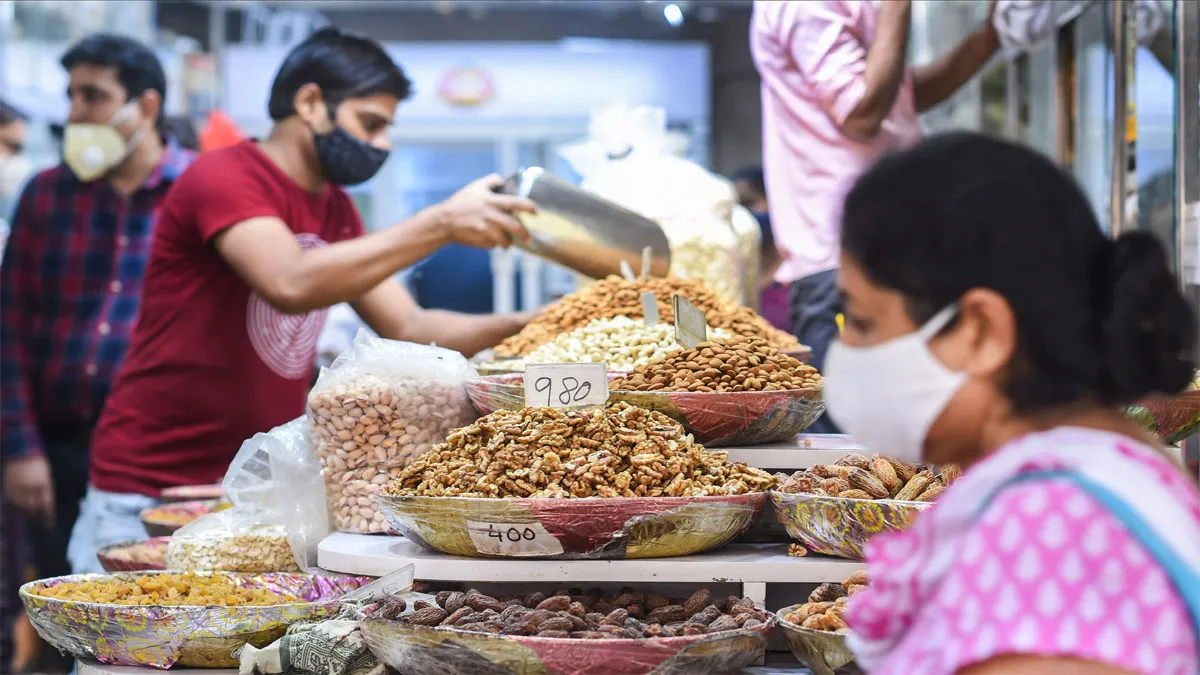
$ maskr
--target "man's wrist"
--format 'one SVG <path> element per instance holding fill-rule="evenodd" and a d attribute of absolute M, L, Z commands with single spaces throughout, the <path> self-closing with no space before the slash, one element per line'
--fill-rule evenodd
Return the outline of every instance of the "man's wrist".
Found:
<path fill-rule="evenodd" d="M 421 238 L 428 239 L 435 247 L 439 248 L 451 242 L 453 229 L 448 211 L 443 204 L 439 203 L 425 208 L 414 217 L 414 226 Z"/>

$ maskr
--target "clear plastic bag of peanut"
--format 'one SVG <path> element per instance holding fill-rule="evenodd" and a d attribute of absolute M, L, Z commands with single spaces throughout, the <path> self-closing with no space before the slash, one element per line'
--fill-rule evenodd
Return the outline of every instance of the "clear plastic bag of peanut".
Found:
<path fill-rule="evenodd" d="M 700 280 L 729 300 L 741 302 L 743 295 L 742 255 L 739 240 L 731 222 L 735 196 L 732 184 L 685 158 L 688 141 L 682 134 L 668 130 L 665 109 L 646 106 L 616 105 L 596 111 L 591 116 L 588 136 L 581 141 L 561 147 L 558 152 L 582 178 L 581 188 L 657 222 L 663 230 L 671 249 L 670 275 Z"/>
<path fill-rule="evenodd" d="M 399 475 L 401 469 L 435 445 L 444 441 L 449 432 L 472 422 L 478 417 L 463 386 L 476 372 L 462 355 L 442 348 L 383 339 L 360 331 L 353 344 L 321 373 L 307 401 L 311 440 L 323 470 L 330 516 L 335 527 L 342 532 L 380 533 L 393 531 L 371 497 Z"/>

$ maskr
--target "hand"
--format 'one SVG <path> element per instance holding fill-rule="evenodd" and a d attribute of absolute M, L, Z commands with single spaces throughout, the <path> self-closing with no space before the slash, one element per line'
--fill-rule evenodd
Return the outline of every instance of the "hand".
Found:
<path fill-rule="evenodd" d="M 503 184 L 503 179 L 494 174 L 469 184 L 453 195 L 439 206 L 441 220 L 448 229 L 451 241 L 479 248 L 508 247 L 516 241 L 529 242 L 530 236 L 513 214 L 519 212 L 535 213 L 537 207 L 529 200 L 494 192 Z"/>
<path fill-rule="evenodd" d="M 22 510 L 30 517 L 48 526 L 54 523 L 54 492 L 51 480 L 50 468 L 45 457 L 40 455 L 8 459 L 4 464 L 3 481 L 3 494 L 5 499 Z"/>

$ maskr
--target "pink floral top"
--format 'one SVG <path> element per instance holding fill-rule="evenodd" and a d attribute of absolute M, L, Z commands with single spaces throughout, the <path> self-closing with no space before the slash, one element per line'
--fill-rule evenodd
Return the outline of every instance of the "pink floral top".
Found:
<path fill-rule="evenodd" d="M 1076 483 L 1066 478 L 1047 478 L 1012 484 L 997 493 L 962 536 L 941 547 L 923 549 L 921 539 L 934 533 L 932 520 L 926 520 L 942 503 L 921 517 L 910 531 L 878 536 L 867 550 L 873 587 L 851 602 L 848 621 L 852 629 L 866 636 L 899 636 L 872 672 L 887 675 L 948 675 L 1003 654 L 1026 654 L 1074 658 L 1112 665 L 1146 675 L 1196 674 L 1199 670 L 1195 625 L 1165 571 L 1117 517 Z M 924 598 L 909 584 L 900 583 L 892 570 L 930 551 L 947 557 L 947 572 Z M 1173 498 L 1186 501 L 1191 514 L 1200 513 L 1196 490 L 1162 458 L 1121 446 L 1118 450 L 1151 468 Z M 954 498 L 954 485 L 943 494 L 943 499 Z"/>

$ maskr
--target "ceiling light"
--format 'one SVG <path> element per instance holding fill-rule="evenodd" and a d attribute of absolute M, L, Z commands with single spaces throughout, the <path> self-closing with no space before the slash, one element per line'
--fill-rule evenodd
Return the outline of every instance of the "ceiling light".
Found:
<path fill-rule="evenodd" d="M 678 27 L 682 25 L 684 21 L 684 17 L 683 12 L 679 5 L 674 3 L 671 3 L 664 6 L 663 11 L 663 15 L 667 22 L 673 27 Z"/>

